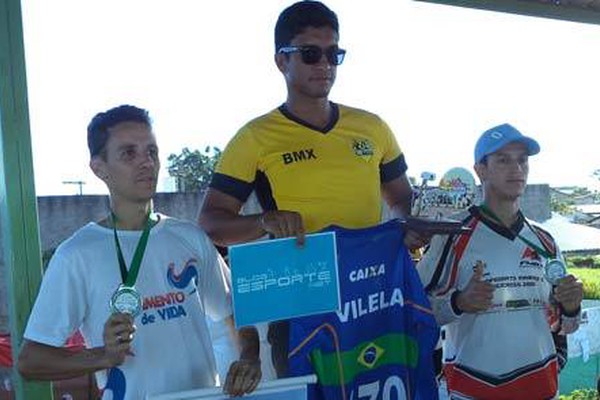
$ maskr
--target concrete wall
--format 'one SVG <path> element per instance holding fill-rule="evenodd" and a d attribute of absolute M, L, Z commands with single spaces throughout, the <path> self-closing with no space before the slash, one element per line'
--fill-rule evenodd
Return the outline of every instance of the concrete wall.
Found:
<path fill-rule="evenodd" d="M 546 184 L 540 184 L 536 185 L 527 185 L 524 195 L 521 200 L 521 207 L 526 217 L 538 222 L 543 222 L 551 218 L 550 197 L 550 187 Z"/>
<path fill-rule="evenodd" d="M 42 250 L 45 251 L 54 248 L 82 226 L 91 221 L 97 221 L 106 216 L 109 209 L 108 197 L 100 195 L 86 195 L 84 196 L 51 196 L 38 198 L 38 204 L 39 224 Z M 199 193 L 158 193 L 154 199 L 154 209 L 159 212 L 182 219 L 195 221 L 203 196 Z"/>
<path fill-rule="evenodd" d="M 527 185 L 526 189 L 520 201 L 521 209 L 526 217 L 537 222 L 543 222 L 551 218 L 550 189 L 549 185 L 545 184 L 538 184 L 534 185 Z M 481 185 L 478 188 L 479 193 L 478 194 L 479 198 L 476 202 L 478 205 L 481 201 Z"/>
<path fill-rule="evenodd" d="M 38 198 L 38 209 L 42 250 L 48 250 L 54 248 L 81 226 L 90 221 L 96 221 L 104 217 L 108 211 L 108 197 L 88 195 L 86 196 L 51 196 Z M 185 220 L 195 221 L 203 197 L 203 193 L 158 193 L 154 200 L 154 207 L 156 211 Z M 525 215 L 529 218 L 539 222 L 543 222 L 551 217 L 550 202 L 550 186 L 545 185 L 528 185 L 521 201 L 521 206 Z"/>

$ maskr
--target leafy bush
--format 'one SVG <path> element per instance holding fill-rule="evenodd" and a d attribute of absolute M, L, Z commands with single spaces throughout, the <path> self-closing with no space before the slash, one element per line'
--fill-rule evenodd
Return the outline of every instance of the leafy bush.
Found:
<path fill-rule="evenodd" d="M 568 271 L 577 277 L 583 282 L 584 294 L 584 299 L 600 299 L 600 269 L 582 268 L 569 268 Z"/>
<path fill-rule="evenodd" d="M 573 267 L 580 268 L 600 268 L 600 256 L 569 256 L 566 261 L 568 265 Z"/>
<path fill-rule="evenodd" d="M 584 296 L 585 299 L 597 300 L 600 299 L 600 282 L 595 281 L 583 280 L 583 284 Z"/>
<path fill-rule="evenodd" d="M 581 390 L 576 390 L 570 394 L 568 395 L 562 395 L 560 396 L 560 400 L 596 400 L 599 398 L 596 390 L 592 389 L 579 389 Z"/>
<path fill-rule="evenodd" d="M 584 299 L 600 299 L 600 256 L 567 256 L 566 260 L 569 272 L 581 279 L 584 287 Z"/>

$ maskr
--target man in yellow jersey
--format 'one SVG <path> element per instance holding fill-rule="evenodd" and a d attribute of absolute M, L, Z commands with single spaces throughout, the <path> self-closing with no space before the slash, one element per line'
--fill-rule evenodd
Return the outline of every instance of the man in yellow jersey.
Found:
<path fill-rule="evenodd" d="M 333 224 L 348 228 L 363 228 L 377 224 L 381 220 L 382 196 L 397 215 L 408 215 L 413 191 L 405 173 L 407 168 L 404 156 L 387 124 L 375 114 L 331 102 L 327 97 L 335 81 L 337 68 L 344 61 L 345 51 L 338 46 L 338 22 L 336 14 L 318 1 L 300 1 L 281 12 L 275 28 L 275 61 L 287 84 L 287 99 L 281 106 L 247 123 L 230 142 L 223 153 L 202 207 L 199 222 L 217 244 L 223 246 L 254 240 L 266 234 L 276 238 L 295 236 L 302 245 L 305 232 L 311 233 Z M 277 330 L 270 329 L 269 338 L 272 344 L 275 367 L 279 377 L 286 375 L 287 341 L 278 338 L 287 338 L 286 325 Z M 264 213 L 241 216 L 239 210 L 252 191 L 256 192 Z M 415 233 L 406 234 L 405 242 L 410 248 L 420 247 L 427 239 Z"/>

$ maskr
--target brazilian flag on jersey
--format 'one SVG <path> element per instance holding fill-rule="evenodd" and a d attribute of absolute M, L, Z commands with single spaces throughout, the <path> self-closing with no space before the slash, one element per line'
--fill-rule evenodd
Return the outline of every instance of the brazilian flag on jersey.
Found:
<path fill-rule="evenodd" d="M 293 377 L 315 373 L 318 377 L 318 383 L 310 387 L 308 398 L 312 400 L 332 399 L 351 400 L 434 400 L 438 398 L 434 372 L 432 354 L 438 339 L 439 330 L 411 257 L 403 244 L 403 234 L 398 221 L 392 221 L 371 228 L 351 230 L 334 227 L 327 230 L 336 232 L 341 300 L 341 309 L 337 312 L 292 319 L 290 323 L 289 372 Z"/>

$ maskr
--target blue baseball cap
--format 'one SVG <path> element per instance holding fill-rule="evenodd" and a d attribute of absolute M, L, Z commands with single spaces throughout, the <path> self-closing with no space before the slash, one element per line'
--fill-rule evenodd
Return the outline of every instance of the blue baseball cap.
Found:
<path fill-rule="evenodd" d="M 474 153 L 475 163 L 480 163 L 484 157 L 497 151 L 508 143 L 515 142 L 519 142 L 525 144 L 527 147 L 529 155 L 534 155 L 540 152 L 540 147 L 536 140 L 529 137 L 525 136 L 510 124 L 506 123 L 492 128 L 486 131 L 481 135 L 476 144 Z"/>

